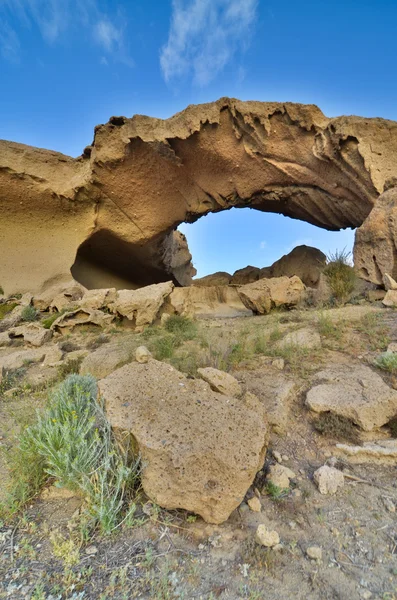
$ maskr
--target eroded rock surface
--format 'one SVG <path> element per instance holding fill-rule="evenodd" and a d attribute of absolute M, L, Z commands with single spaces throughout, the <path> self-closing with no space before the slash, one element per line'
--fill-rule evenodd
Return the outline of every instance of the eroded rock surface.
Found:
<path fill-rule="evenodd" d="M 186 285 L 192 273 L 187 251 L 175 230 L 181 222 L 193 222 L 204 214 L 234 207 L 249 207 L 301 219 L 330 230 L 360 226 L 369 214 L 387 179 L 396 175 L 397 124 L 392 121 L 354 117 L 327 118 L 316 106 L 287 103 L 242 102 L 234 99 L 222 98 L 216 102 L 192 106 L 166 120 L 140 116 L 111 118 L 107 124 L 96 127 L 93 143 L 76 159 L 54 152 L 5 141 L 0 141 L 0 206 L 1 210 L 0 245 L 8 251 L 0 266 L 0 280 L 6 295 L 18 291 L 42 291 L 46 286 L 70 279 L 71 274 L 87 288 L 131 288 L 171 280 Z"/>
<path fill-rule="evenodd" d="M 246 401 L 213 392 L 205 381 L 190 379 L 167 364 L 152 359 L 146 364 L 132 363 L 123 367 L 99 382 L 99 390 L 106 403 L 108 417 L 115 430 L 131 433 L 138 445 L 142 458 L 142 484 L 146 494 L 160 506 L 170 509 L 182 508 L 200 515 L 207 521 L 213 523 L 222 523 L 242 501 L 257 472 L 263 464 L 268 435 L 265 411 L 261 403 L 253 397 Z"/>
<path fill-rule="evenodd" d="M 292 277 L 282 277 L 267 279 L 262 279 L 243 286 L 238 289 L 239 296 L 246 307 L 256 313 L 263 314 L 269 313 L 272 308 L 282 306 L 289 307 L 298 305 L 306 298 L 306 289 L 299 277 L 294 276 Z"/>

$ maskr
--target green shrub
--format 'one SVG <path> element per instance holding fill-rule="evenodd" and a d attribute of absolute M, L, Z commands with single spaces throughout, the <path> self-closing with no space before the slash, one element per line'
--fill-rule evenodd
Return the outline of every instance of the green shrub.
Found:
<path fill-rule="evenodd" d="M 33 306 L 29 305 L 22 310 L 21 317 L 22 321 L 28 322 L 32 322 L 37 320 L 39 316 L 39 313 Z"/>
<path fill-rule="evenodd" d="M 166 331 L 175 335 L 179 340 L 184 341 L 194 339 L 197 335 L 197 329 L 196 325 L 190 318 L 180 315 L 171 315 L 166 321 L 164 327 Z"/>
<path fill-rule="evenodd" d="M 324 337 L 330 338 L 338 340 L 342 337 L 343 332 L 341 326 L 342 324 L 338 323 L 334 323 L 330 316 L 325 314 L 320 314 L 318 321 L 318 325 L 317 323 L 319 333 Z"/>
<path fill-rule="evenodd" d="M 48 317 L 42 320 L 42 324 L 45 329 L 50 329 L 52 325 L 59 316 L 65 312 L 66 311 L 61 311 L 63 312 L 57 312 L 53 313 Z"/>
<path fill-rule="evenodd" d="M 378 368 L 382 369 L 394 374 L 397 372 L 397 354 L 390 352 L 385 352 L 378 356 L 374 363 Z"/>
<path fill-rule="evenodd" d="M 334 300 L 338 303 L 343 303 L 347 301 L 354 290 L 356 284 L 357 278 L 353 267 L 349 264 L 351 254 L 344 249 L 341 251 L 337 251 L 331 254 L 327 257 L 327 264 L 324 270 L 324 274 L 326 275 Z"/>
<path fill-rule="evenodd" d="M 83 494 L 87 501 L 87 513 L 93 525 L 98 524 L 103 533 L 109 533 L 119 526 L 126 515 L 128 495 L 133 493 L 138 477 L 139 463 L 137 459 L 128 465 L 127 454 L 116 443 L 102 406 L 97 400 L 97 388 L 95 380 L 90 376 L 70 375 L 50 396 L 48 407 L 43 413 L 38 415 L 37 423 L 26 429 L 20 440 L 18 465 L 23 464 L 27 472 L 24 484 L 24 490 L 16 490 L 15 498 L 22 502 L 27 500 L 27 491 L 36 492 L 48 478 L 54 478 L 55 484 Z M 29 478 L 29 464 L 34 475 L 34 481 Z M 21 480 L 17 471 L 14 478 Z"/>
<path fill-rule="evenodd" d="M 322 412 L 314 422 L 313 425 L 316 430 L 323 435 L 331 437 L 338 440 L 344 440 L 353 443 L 358 443 L 360 439 L 357 428 L 351 420 L 345 417 L 329 412 Z"/>

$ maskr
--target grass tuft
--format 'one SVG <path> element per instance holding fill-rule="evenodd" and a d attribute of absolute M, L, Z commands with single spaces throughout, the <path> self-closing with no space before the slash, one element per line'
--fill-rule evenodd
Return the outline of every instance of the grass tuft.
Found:
<path fill-rule="evenodd" d="M 357 277 L 353 267 L 350 263 L 351 261 L 351 253 L 344 249 L 340 251 L 338 249 L 327 257 L 327 264 L 324 270 L 324 274 L 326 275 L 334 300 L 338 305 L 344 303 L 349 299 L 355 288 Z"/>
<path fill-rule="evenodd" d="M 375 366 L 390 373 L 395 374 L 397 373 L 397 354 L 390 352 L 385 352 L 380 355 L 376 358 L 374 362 Z"/>
<path fill-rule="evenodd" d="M 33 306 L 29 305 L 23 308 L 21 315 L 21 320 L 27 322 L 33 322 L 37 320 L 39 316 L 39 313 Z"/>
<path fill-rule="evenodd" d="M 15 308 L 15 307 L 19 305 L 16 303 L 10 303 L 6 304 L 0 304 L 0 320 L 1 320 Z"/>

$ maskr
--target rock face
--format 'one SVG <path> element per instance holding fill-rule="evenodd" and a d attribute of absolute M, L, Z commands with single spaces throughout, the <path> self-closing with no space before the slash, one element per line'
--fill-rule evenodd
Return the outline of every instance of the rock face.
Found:
<path fill-rule="evenodd" d="M 386 191 L 378 198 L 374 207 L 362 225 L 356 230 L 354 250 L 354 263 L 358 273 L 361 277 L 373 283 L 381 285 L 386 274 L 397 280 L 397 178 L 386 184 Z"/>
<path fill-rule="evenodd" d="M 397 392 L 387 386 L 379 375 L 364 365 L 339 365 L 317 373 L 314 380 L 320 383 L 311 388 L 307 394 L 306 402 L 310 409 L 316 412 L 331 412 L 351 420 L 366 432 L 384 425 L 397 414 Z"/>
<path fill-rule="evenodd" d="M 172 311 L 185 316 L 235 317 L 240 316 L 248 316 L 252 315 L 252 311 L 243 302 L 236 288 L 228 286 L 214 286 L 210 287 L 194 286 L 186 288 L 175 288 L 169 298 Z"/>
<path fill-rule="evenodd" d="M 353 117 L 327 118 L 316 106 L 287 103 L 242 102 L 234 99 L 222 98 L 214 103 L 192 106 L 166 120 L 137 115 L 132 118 L 112 117 L 107 124 L 96 127 L 92 144 L 76 159 L 54 152 L 5 141 L 0 141 L 0 246 L 8 251 L 0 265 L 0 281 L 6 295 L 27 290 L 38 292 L 51 285 L 74 278 L 88 288 L 134 288 L 170 280 L 186 284 L 192 271 L 187 250 L 175 230 L 181 222 L 193 222 L 203 215 L 232 207 L 249 207 L 301 219 L 330 230 L 360 226 L 369 214 L 387 179 L 396 175 L 397 124 L 391 121 Z"/>
<path fill-rule="evenodd" d="M 272 308 L 282 306 L 289 307 L 297 305 L 305 299 L 306 295 L 306 290 L 304 285 L 298 277 L 295 276 L 290 278 L 286 277 L 281 277 L 268 279 L 264 279 L 242 286 L 238 291 L 240 297 L 246 307 L 257 313 L 262 314 L 269 313 Z"/>
<path fill-rule="evenodd" d="M 208 275 L 193 281 L 193 285 L 203 287 L 218 286 L 222 286 L 229 285 L 233 276 L 226 272 L 216 272 L 216 273 Z"/>
<path fill-rule="evenodd" d="M 266 277 L 298 276 L 307 287 L 316 287 L 319 282 L 320 276 L 326 264 L 326 255 L 316 248 L 304 245 L 295 247 L 289 254 L 283 256 L 271 266 L 261 269 L 259 278 Z"/>
<path fill-rule="evenodd" d="M 182 508 L 200 514 L 207 522 L 222 523 L 242 501 L 258 470 L 262 467 L 267 444 L 268 432 L 265 413 L 261 403 L 251 397 L 248 402 L 213 392 L 205 381 L 190 379 L 170 366 L 152 359 L 146 364 L 132 363 L 123 367 L 99 382 L 100 393 L 105 400 L 108 417 L 115 430 L 131 433 L 137 444 L 142 458 L 142 483 L 145 493 L 160 506 L 170 509 Z"/>
<path fill-rule="evenodd" d="M 167 282 L 161 284 L 146 286 L 138 290 L 122 290 L 118 292 L 115 301 L 109 304 L 110 310 L 114 313 L 125 317 L 130 320 L 135 322 L 136 326 L 141 327 L 153 323 L 157 318 L 166 298 L 171 294 L 174 286 L 172 282 Z"/>

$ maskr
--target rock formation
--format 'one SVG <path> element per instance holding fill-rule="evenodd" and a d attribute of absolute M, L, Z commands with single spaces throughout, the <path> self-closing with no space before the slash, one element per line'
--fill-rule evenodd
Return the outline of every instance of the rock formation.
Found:
<path fill-rule="evenodd" d="M 360 226 L 369 214 L 387 179 L 396 175 L 397 123 L 385 120 L 354 117 L 327 118 L 316 106 L 287 103 L 243 102 L 222 97 L 218 102 L 191 106 L 167 120 L 136 115 L 132 118 L 112 117 L 107 124 L 96 127 L 93 143 L 76 159 L 54 152 L 5 141 L 0 141 L 0 244 L 5 251 L 0 266 L 0 283 L 6 293 L 43 290 L 53 284 L 70 280 L 71 275 L 86 288 L 134 288 L 170 280 L 186 286 L 194 272 L 185 240 L 175 229 L 181 222 L 193 222 L 203 215 L 234 207 L 248 207 L 301 219 L 330 230 Z"/>

